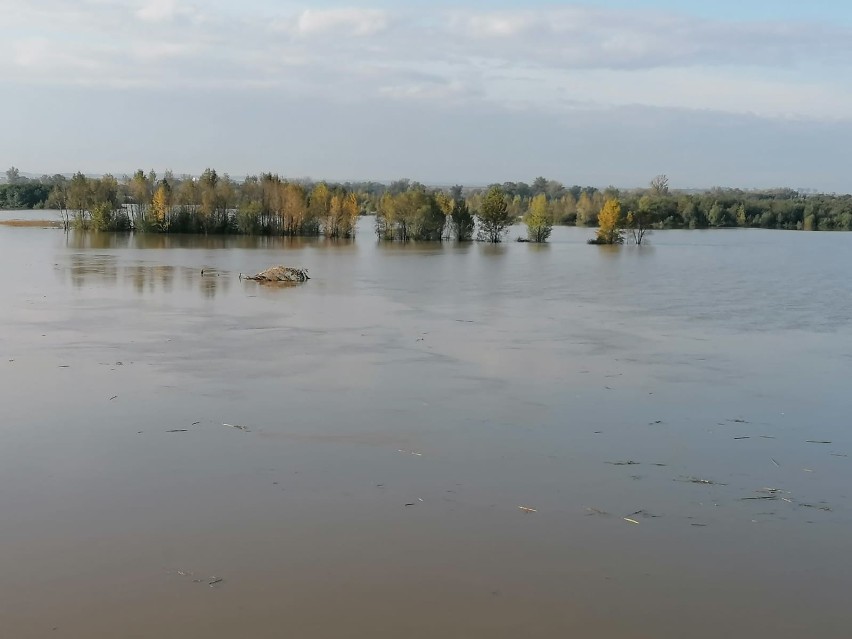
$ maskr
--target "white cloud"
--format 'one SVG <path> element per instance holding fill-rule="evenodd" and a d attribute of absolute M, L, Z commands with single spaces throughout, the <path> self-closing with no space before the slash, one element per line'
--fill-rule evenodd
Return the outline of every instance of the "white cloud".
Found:
<path fill-rule="evenodd" d="M 148 22 L 162 22 L 172 20 L 180 14 L 181 10 L 177 0 L 147 0 L 136 10 L 135 15 L 141 20 Z"/>
<path fill-rule="evenodd" d="M 308 36 L 332 32 L 360 36 L 371 36 L 383 31 L 388 27 L 389 21 L 387 13 L 381 10 L 349 8 L 351 9 L 337 9 L 319 10 L 307 9 L 301 12 L 296 20 L 296 29 L 299 34 Z"/>
<path fill-rule="evenodd" d="M 194 87 L 227 90 L 247 87 L 296 96 L 334 100 L 382 99 L 446 103 L 480 100 L 499 106 L 544 111 L 563 110 L 579 103 L 605 106 L 634 104 L 785 116 L 790 113 L 814 117 L 847 117 L 852 111 L 852 32 L 835 25 L 713 21 L 682 14 L 549 5 L 513 11 L 476 9 L 422 12 L 409 6 L 385 10 L 357 7 L 328 9 L 284 8 L 263 13 L 248 3 L 237 13 L 226 13 L 213 2 L 200 9 L 184 0 L 0 0 L 0 80 L 48 85 L 125 86 L 190 89 Z"/>
<path fill-rule="evenodd" d="M 475 96 L 477 92 L 460 80 L 455 80 L 448 82 L 413 82 L 384 86 L 379 89 L 380 95 L 399 100 L 421 100 L 425 99 L 432 100 L 450 101 L 459 100 Z"/>

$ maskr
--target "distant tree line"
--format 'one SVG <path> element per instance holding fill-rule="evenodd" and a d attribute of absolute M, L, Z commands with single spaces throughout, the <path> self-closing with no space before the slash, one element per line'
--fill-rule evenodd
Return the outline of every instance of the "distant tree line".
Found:
<path fill-rule="evenodd" d="M 110 175 L 94 178 L 78 173 L 70 178 L 60 175 L 26 179 L 13 167 L 6 172 L 6 182 L 0 185 L 0 208 L 46 208 L 62 210 L 66 226 L 96 230 L 199 233 L 227 233 L 307 236 L 352 237 L 358 215 L 376 214 L 376 235 L 383 240 L 466 240 L 501 241 L 511 226 L 521 220 L 527 224 L 527 241 L 546 242 L 554 224 L 599 227 L 601 213 L 620 230 L 609 239 L 626 238 L 640 243 L 650 229 L 743 227 L 808 230 L 852 230 L 852 195 L 805 194 L 791 189 L 753 191 L 717 188 L 698 193 L 670 190 L 667 177 L 658 175 L 647 188 L 626 190 L 565 185 L 539 176 L 532 183 L 510 182 L 479 188 L 455 186 L 436 189 L 405 179 L 386 184 L 376 182 L 334 183 L 287 180 L 270 173 L 235 180 L 210 168 L 197 177 L 139 171 L 120 180 Z"/>

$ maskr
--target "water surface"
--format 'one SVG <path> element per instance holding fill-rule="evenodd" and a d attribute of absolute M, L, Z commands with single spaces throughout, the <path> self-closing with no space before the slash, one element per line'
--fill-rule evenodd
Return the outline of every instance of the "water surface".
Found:
<path fill-rule="evenodd" d="M 740 230 L 656 232 L 648 246 L 610 249 L 585 245 L 589 230 L 558 228 L 547 246 L 376 244 L 364 219 L 357 241 L 76 234 L 53 230 L 0 227 L 0 379 L 3 391 L 0 457 L 0 608 L 4 637 L 200 637 L 469 637 L 848 638 L 852 550 L 849 492 L 852 480 L 848 385 L 852 364 L 852 235 Z M 278 263 L 308 268 L 313 279 L 305 285 L 271 288 L 238 278 Z"/>

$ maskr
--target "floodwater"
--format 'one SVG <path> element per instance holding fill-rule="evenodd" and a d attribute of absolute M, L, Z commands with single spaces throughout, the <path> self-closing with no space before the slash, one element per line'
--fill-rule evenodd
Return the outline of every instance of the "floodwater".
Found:
<path fill-rule="evenodd" d="M 549 245 L 377 245 L 365 218 L 356 241 L 63 234 L 61 230 L 0 227 L 0 636 L 13 638 L 462 638 L 848 638 L 852 632 L 852 439 L 849 386 L 852 363 L 852 235 L 770 231 L 657 231 L 645 247 L 600 248 L 583 244 L 591 230 L 557 228 Z M 309 269 L 313 279 L 304 285 L 271 288 L 237 278 L 279 263 Z"/>

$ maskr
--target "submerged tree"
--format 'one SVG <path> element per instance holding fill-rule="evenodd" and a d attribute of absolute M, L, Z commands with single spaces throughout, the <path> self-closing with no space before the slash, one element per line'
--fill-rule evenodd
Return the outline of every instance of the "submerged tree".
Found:
<path fill-rule="evenodd" d="M 633 240 L 637 245 L 641 245 L 647 232 L 653 223 L 655 209 L 653 199 L 647 195 L 640 198 L 637 208 L 629 210 L 626 219 L 627 226 L 631 231 Z"/>
<path fill-rule="evenodd" d="M 462 242 L 472 241 L 475 229 L 475 219 L 465 199 L 459 197 L 453 201 L 452 211 L 450 216 L 452 231 L 457 241 Z"/>
<path fill-rule="evenodd" d="M 532 199 L 528 210 L 524 220 L 527 226 L 527 234 L 529 241 L 539 243 L 546 242 L 552 231 L 552 217 L 546 195 L 544 194 L 539 194 Z"/>
<path fill-rule="evenodd" d="M 376 222 L 376 233 L 380 239 L 406 241 L 412 240 L 429 241 L 441 240 L 444 236 L 444 230 L 447 223 L 446 212 L 449 208 L 449 200 L 444 196 L 428 191 L 421 184 L 415 184 L 408 190 L 393 194 L 389 192 L 382 197 L 378 207 Z"/>
<path fill-rule="evenodd" d="M 487 193 L 484 198 L 477 216 L 479 221 L 479 240 L 496 243 L 501 242 L 514 220 L 508 210 L 508 206 L 502 188 L 498 186 L 492 186 Z"/>
<path fill-rule="evenodd" d="M 616 199 L 608 199 L 605 203 L 598 216 L 599 229 L 595 238 L 589 241 L 589 243 L 606 245 L 621 244 L 625 241 L 621 227 L 621 203 Z"/>

